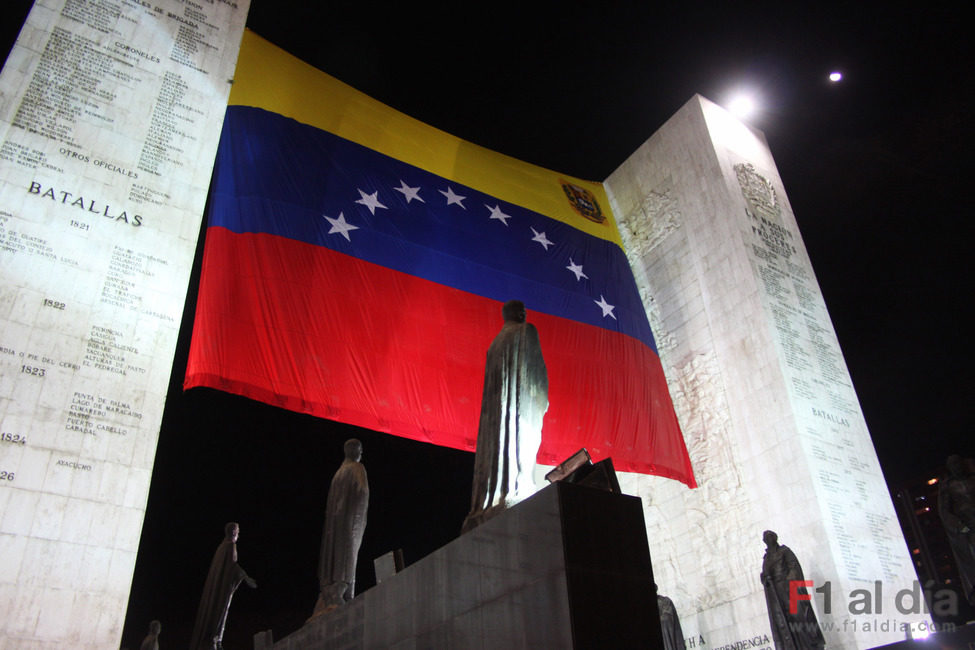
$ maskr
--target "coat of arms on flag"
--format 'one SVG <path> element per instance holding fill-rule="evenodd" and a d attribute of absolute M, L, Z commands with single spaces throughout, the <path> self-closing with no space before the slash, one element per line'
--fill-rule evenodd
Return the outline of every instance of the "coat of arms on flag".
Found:
<path fill-rule="evenodd" d="M 586 189 L 560 179 L 561 186 L 567 197 L 570 204 L 577 213 L 586 218 L 597 223 L 604 223 L 607 219 L 602 213 L 598 203 L 593 193 Z"/>

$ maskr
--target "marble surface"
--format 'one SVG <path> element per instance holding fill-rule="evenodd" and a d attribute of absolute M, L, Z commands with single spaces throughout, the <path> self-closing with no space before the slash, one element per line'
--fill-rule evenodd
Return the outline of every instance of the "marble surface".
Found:
<path fill-rule="evenodd" d="M 0 648 L 118 648 L 138 546 L 164 402 L 213 161 L 249 0 L 220 3 L 37 0 L 0 76 L 0 365 L 0 626 Z"/>
<path fill-rule="evenodd" d="M 338 610 L 315 619 L 274 645 L 275 650 L 354 648 L 484 648 L 527 648 L 660 647 L 659 629 L 645 624 L 657 620 L 652 572 L 639 499 L 574 485 L 558 484 L 550 486 L 377 585 Z"/>
<path fill-rule="evenodd" d="M 696 95 L 606 180 L 607 192 L 658 343 L 659 352 L 699 486 L 695 491 L 658 477 L 620 474 L 623 491 L 642 495 L 659 588 L 676 602 L 689 649 L 770 648 L 771 638 L 759 574 L 763 552 L 762 531 L 773 527 L 803 560 L 806 576 L 818 589 L 830 582 L 832 614 L 824 617 L 824 595 L 817 593 L 812 604 L 823 624 L 828 648 L 868 648 L 904 638 L 898 625 L 925 620 L 923 615 L 899 615 L 892 601 L 895 592 L 913 586 L 914 573 L 860 407 L 784 187 L 764 137 L 706 99 Z M 875 581 L 883 581 L 883 612 L 895 612 L 896 624 L 883 629 L 879 607 L 870 615 L 851 616 L 847 608 L 853 590 L 874 587 Z"/>

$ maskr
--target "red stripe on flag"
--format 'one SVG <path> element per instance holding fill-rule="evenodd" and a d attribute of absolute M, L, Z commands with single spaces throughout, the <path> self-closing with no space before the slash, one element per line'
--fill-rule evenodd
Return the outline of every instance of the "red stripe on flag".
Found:
<path fill-rule="evenodd" d="M 208 230 L 195 324 L 184 387 L 204 386 L 227 391 L 281 407 L 426 442 L 473 451 L 480 407 L 486 349 L 502 326 L 500 303 L 313 245 L 267 234 L 236 234 L 217 226 Z M 596 460 L 610 455 L 617 469 L 655 474 L 695 484 L 657 355 L 635 338 L 529 310 L 529 319 L 538 329 L 549 375 L 550 395 L 538 460 L 553 465 L 585 446 Z"/>

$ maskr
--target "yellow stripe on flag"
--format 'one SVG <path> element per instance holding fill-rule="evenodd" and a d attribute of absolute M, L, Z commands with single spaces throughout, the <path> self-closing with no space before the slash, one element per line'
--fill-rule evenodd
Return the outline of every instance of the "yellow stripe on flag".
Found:
<path fill-rule="evenodd" d="M 324 130 L 440 176 L 566 223 L 589 234 L 621 244 L 602 183 L 579 179 L 524 162 L 463 140 L 408 116 L 375 100 L 296 58 L 247 29 L 244 34 L 229 103 L 262 108 Z M 572 206 L 568 194 L 580 195 L 580 189 L 596 201 L 605 220 L 601 223 L 585 218 Z"/>

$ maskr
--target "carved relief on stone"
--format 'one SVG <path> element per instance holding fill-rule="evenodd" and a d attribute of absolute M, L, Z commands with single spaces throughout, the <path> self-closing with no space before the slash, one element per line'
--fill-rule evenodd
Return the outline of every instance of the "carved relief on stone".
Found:
<path fill-rule="evenodd" d="M 619 222 L 620 234 L 624 251 L 633 270 L 641 300 L 647 312 L 659 352 L 676 347 L 677 341 L 667 330 L 659 316 L 651 280 L 646 273 L 646 261 L 652 250 L 680 227 L 682 218 L 673 190 L 669 188 L 669 183 L 664 183 L 667 187 L 659 191 L 650 191 L 643 199 L 638 207 Z"/>
<path fill-rule="evenodd" d="M 688 491 L 648 477 L 641 481 L 639 493 L 645 499 L 649 539 L 661 541 L 651 546 L 669 550 L 665 556 L 655 557 L 669 585 L 679 585 L 675 594 L 681 605 L 700 612 L 728 603 L 743 595 L 741 581 L 726 570 L 728 566 L 736 567 L 736 575 L 746 574 L 752 558 L 727 540 L 744 538 L 751 530 L 740 506 L 742 478 L 736 463 L 728 402 L 718 362 L 711 351 L 693 350 L 673 333 L 680 330 L 681 323 L 668 324 L 661 314 L 662 305 L 654 298 L 660 291 L 647 272 L 657 246 L 679 231 L 683 219 L 675 194 L 665 181 L 646 194 L 639 206 L 620 221 L 621 237 L 652 327 L 675 409 L 699 483 L 698 489 Z M 764 205 L 776 206 L 774 193 L 769 185 Z M 682 523 L 667 521 L 674 511 L 681 512 Z M 699 295 L 690 289 L 684 297 Z"/>
<path fill-rule="evenodd" d="M 665 368 L 671 394 L 686 440 L 690 457 L 700 486 L 685 498 L 688 532 L 682 543 L 690 543 L 696 566 L 685 566 L 681 579 L 694 587 L 693 607 L 698 612 L 739 597 L 737 580 L 727 574 L 727 568 L 715 572 L 707 567 L 747 566 L 748 559 L 741 548 L 723 542 L 747 533 L 748 527 L 742 516 L 744 510 L 740 507 L 742 478 L 736 463 L 728 404 L 716 359 L 710 354 L 698 353 L 678 367 Z M 715 530 L 725 531 L 720 535 L 714 535 Z"/>
<path fill-rule="evenodd" d="M 621 223 L 621 236 L 626 250 L 641 258 L 666 239 L 669 234 L 678 229 L 682 221 L 681 214 L 672 190 L 665 189 L 661 191 L 650 191 L 643 199 L 637 209 L 625 216 Z"/>
<path fill-rule="evenodd" d="M 657 346 L 658 354 L 661 358 L 671 353 L 675 353 L 678 345 L 678 339 L 671 330 L 667 328 L 659 312 L 659 305 L 652 296 L 652 291 L 650 287 L 646 287 L 646 293 L 641 289 L 640 293 Z M 665 370 L 665 376 L 670 376 L 668 375 Z"/>
<path fill-rule="evenodd" d="M 769 180 L 757 172 L 751 163 L 738 163 L 733 167 L 749 210 L 752 215 L 765 218 L 774 221 L 778 221 L 781 214 L 781 206 L 774 187 Z"/>

